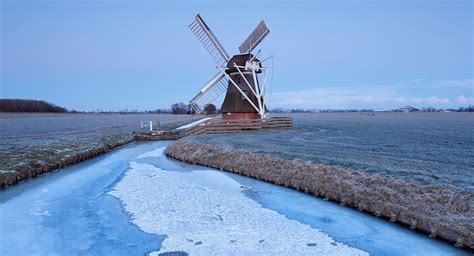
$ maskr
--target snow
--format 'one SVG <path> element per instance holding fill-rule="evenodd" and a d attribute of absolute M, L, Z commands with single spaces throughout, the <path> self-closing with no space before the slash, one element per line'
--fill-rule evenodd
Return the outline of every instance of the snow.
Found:
<path fill-rule="evenodd" d="M 204 122 L 213 118 L 214 117 L 206 117 L 208 118 L 203 118 L 198 120 L 185 125 L 181 126 L 175 129 L 180 130 L 181 130 L 189 128 L 200 124 Z"/>
<path fill-rule="evenodd" d="M 137 157 L 134 159 L 139 159 L 151 157 L 158 157 L 162 156 L 163 152 L 166 147 L 161 147 L 154 150 L 147 152 L 141 154 Z"/>
<path fill-rule="evenodd" d="M 207 255 L 217 252 L 224 254 L 233 254 L 237 253 L 243 255 L 253 254 L 264 255 L 284 254 L 301 255 L 315 254 L 336 255 L 366 255 L 366 252 L 335 242 L 332 238 L 318 230 L 294 220 L 289 219 L 272 210 L 264 208 L 256 202 L 247 197 L 242 193 L 243 189 L 239 183 L 219 172 L 202 170 L 190 172 L 179 172 L 167 171 L 149 164 L 132 161 L 128 172 L 111 193 L 122 201 L 126 209 L 133 217 L 133 222 L 147 233 L 163 234 L 167 237 L 163 243 L 160 251 L 153 254 L 165 252 L 184 251 L 192 255 Z"/>

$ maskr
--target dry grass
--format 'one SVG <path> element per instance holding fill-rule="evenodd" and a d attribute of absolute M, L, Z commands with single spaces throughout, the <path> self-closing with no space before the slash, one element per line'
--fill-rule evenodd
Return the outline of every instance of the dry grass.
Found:
<path fill-rule="evenodd" d="M 0 189 L 8 187 L 16 184 L 27 179 L 33 178 L 39 175 L 53 171 L 57 169 L 69 166 L 83 161 L 105 153 L 113 149 L 134 141 L 134 137 L 130 135 L 128 136 L 116 137 L 105 140 L 101 146 L 94 146 L 82 151 L 77 151 L 62 157 L 56 157 L 49 155 L 47 155 L 42 151 L 34 157 L 36 159 L 27 162 L 17 164 L 12 168 L 13 170 L 0 173 Z"/>
<path fill-rule="evenodd" d="M 316 164 L 297 160 L 290 161 L 263 154 L 258 154 L 201 143 L 187 139 L 180 139 L 166 149 L 165 154 L 175 159 L 228 171 L 284 186 L 289 187 L 343 204 L 410 227 L 455 243 L 458 247 L 465 245 L 474 249 L 474 195 L 459 190 L 447 185 L 425 185 L 376 174 L 371 174 L 364 172 L 346 168 Z"/>

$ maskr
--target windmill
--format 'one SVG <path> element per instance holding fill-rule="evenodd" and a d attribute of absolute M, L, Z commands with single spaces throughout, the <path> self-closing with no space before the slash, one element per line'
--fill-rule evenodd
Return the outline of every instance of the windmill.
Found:
<path fill-rule="evenodd" d="M 263 19 L 253 31 L 239 47 L 240 53 L 230 57 L 200 15 L 198 14 L 190 25 L 188 26 L 214 60 L 218 69 L 218 73 L 206 84 L 202 88 L 194 98 L 189 102 L 196 112 L 201 112 L 204 106 L 213 102 L 225 93 L 225 97 L 221 109 L 223 119 L 255 119 L 266 118 L 268 113 L 267 107 L 264 98 L 265 90 L 265 86 L 270 68 L 262 66 L 262 62 L 258 58 L 260 51 L 255 55 L 251 53 L 256 47 L 266 36 L 270 32 Z M 263 78 L 263 83 L 259 84 L 259 76 Z"/>

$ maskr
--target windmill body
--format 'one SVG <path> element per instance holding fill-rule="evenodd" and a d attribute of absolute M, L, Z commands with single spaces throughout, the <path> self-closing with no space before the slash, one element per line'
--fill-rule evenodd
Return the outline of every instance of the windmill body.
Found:
<path fill-rule="evenodd" d="M 259 106 L 259 101 L 253 91 L 259 91 L 258 77 L 255 84 L 252 72 L 247 70 L 241 72 L 233 65 L 243 66 L 254 57 L 251 53 L 247 54 L 239 54 L 232 57 L 229 62 L 226 72 L 232 80 L 229 81 L 225 97 L 221 109 L 222 115 L 224 119 L 256 119 L 261 118 L 257 110 L 251 105 Z M 261 67 L 259 60 L 255 58 L 254 61 Z M 260 97 L 260 102 L 263 102 L 263 97 Z M 236 83 L 237 87 L 233 85 L 232 81 Z M 262 73 L 259 69 L 256 73 Z M 247 97 L 241 94 L 244 93 Z"/>
<path fill-rule="evenodd" d="M 189 26 L 192 31 L 204 46 L 214 60 L 219 71 L 198 93 L 190 102 L 194 109 L 198 112 L 207 104 L 211 103 L 225 93 L 225 97 L 221 109 L 223 119 L 255 119 L 266 118 L 268 111 L 264 100 L 265 86 L 269 70 L 269 68 L 263 66 L 259 59 L 257 59 L 258 54 L 254 55 L 251 52 L 263 39 L 270 31 L 262 20 L 250 35 L 242 44 L 239 48 L 240 53 L 230 58 L 227 53 L 199 14 Z M 258 78 L 263 76 L 263 82 L 261 85 Z"/>

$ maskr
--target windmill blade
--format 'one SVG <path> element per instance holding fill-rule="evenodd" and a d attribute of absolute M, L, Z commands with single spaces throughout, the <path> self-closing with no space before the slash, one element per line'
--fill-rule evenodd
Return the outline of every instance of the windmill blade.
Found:
<path fill-rule="evenodd" d="M 250 53 L 266 36 L 270 31 L 267 27 L 264 21 L 262 20 L 257 26 L 247 39 L 239 46 L 240 53 Z"/>
<path fill-rule="evenodd" d="M 218 98 L 227 91 L 227 87 L 228 83 L 226 76 L 223 72 L 220 72 L 214 76 L 208 83 L 206 83 L 196 96 L 189 102 L 195 108 L 196 112 L 200 112 L 203 109 L 204 105 L 214 102 Z"/>
<path fill-rule="evenodd" d="M 210 29 L 204 21 L 199 14 L 195 18 L 193 22 L 188 26 L 198 39 L 200 41 L 219 67 L 225 67 L 230 58 L 225 50 Z"/>

